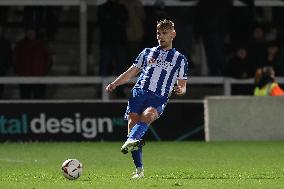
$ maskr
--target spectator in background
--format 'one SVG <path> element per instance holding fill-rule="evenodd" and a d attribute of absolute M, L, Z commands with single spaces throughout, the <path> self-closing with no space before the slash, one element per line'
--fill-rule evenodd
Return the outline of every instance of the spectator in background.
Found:
<path fill-rule="evenodd" d="M 252 67 L 255 73 L 256 69 L 257 69 L 266 65 L 267 55 L 267 49 L 266 51 L 267 46 L 267 42 L 265 38 L 265 33 L 264 26 L 260 25 L 262 24 L 257 24 L 254 28 L 252 32 L 252 37 L 249 41 L 248 44 L 248 48 L 249 58 L 252 65 Z"/>
<path fill-rule="evenodd" d="M 278 83 L 276 82 L 275 81 L 275 73 L 273 67 L 269 66 L 265 66 L 267 67 L 258 68 L 256 71 L 255 76 L 255 85 L 254 96 L 282 96 L 284 95 L 284 91 L 280 88 Z"/>
<path fill-rule="evenodd" d="M 127 62 L 132 62 L 136 55 L 140 50 L 142 39 L 144 35 L 144 15 L 145 17 L 144 7 L 141 1 L 142 0 L 130 0 L 132 1 L 126 0 L 121 0 L 121 3 L 124 4 L 127 9 L 128 13 L 127 32 L 127 40 L 128 58 Z"/>
<path fill-rule="evenodd" d="M 248 53 L 246 47 L 242 46 L 239 46 L 235 51 L 232 57 L 228 59 L 228 61 L 225 67 L 224 68 L 224 72 L 225 76 L 234 77 L 232 78 L 240 79 L 244 79 L 253 78 L 254 74 L 254 71 L 248 58 Z M 253 86 L 249 85 L 235 84 L 231 86 L 231 91 L 232 95 L 251 95 L 253 88 Z"/>
<path fill-rule="evenodd" d="M 225 75 L 228 76 L 235 78 L 241 79 L 252 78 L 254 74 L 254 69 L 253 71 L 250 62 L 248 58 L 248 53 L 246 48 L 244 47 L 238 47 L 233 56 L 228 61 L 228 62 L 225 67 L 224 72 L 225 70 Z"/>
<path fill-rule="evenodd" d="M 10 41 L 7 39 L 6 40 L 4 29 L 0 24 L 0 76 L 5 76 L 10 69 L 12 65 L 12 59 L 13 55 L 12 48 Z M 0 99 L 3 98 L 4 86 L 3 84 L 0 84 Z"/>
<path fill-rule="evenodd" d="M 280 76 L 284 76 L 284 55 L 279 43 L 275 41 L 272 41 L 268 43 L 267 50 L 267 66 L 272 66 L 274 69 L 276 73 L 276 75 Z"/>
<path fill-rule="evenodd" d="M 102 76 L 117 75 L 123 71 L 126 67 L 126 50 L 127 36 L 126 27 L 128 19 L 128 13 L 126 7 L 119 2 L 119 0 L 107 0 L 106 2 L 98 7 L 98 22 L 100 30 L 100 74 Z"/>
<path fill-rule="evenodd" d="M 196 9 L 195 21 L 196 27 L 195 26 L 197 36 L 201 37 L 204 45 L 207 63 L 209 70 L 209 75 L 214 76 L 219 76 L 223 74 L 223 68 L 225 64 L 225 35 L 227 31 L 227 19 L 232 7 L 232 0 L 219 0 L 217 4 L 216 1 L 208 0 L 199 0 Z"/>
<path fill-rule="evenodd" d="M 26 32 L 25 38 L 17 43 L 14 52 L 14 61 L 15 71 L 17 75 L 22 76 L 43 76 L 47 75 L 50 70 L 52 63 L 52 61 L 50 53 L 43 42 L 38 38 L 37 39 L 37 34 L 35 28 L 28 28 Z M 23 99 L 44 99 L 46 94 L 46 85 L 42 84 L 20 84 L 20 97 Z"/>

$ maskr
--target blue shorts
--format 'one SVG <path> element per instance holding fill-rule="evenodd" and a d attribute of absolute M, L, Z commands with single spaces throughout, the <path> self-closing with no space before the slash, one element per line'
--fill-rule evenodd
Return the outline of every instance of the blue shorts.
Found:
<path fill-rule="evenodd" d="M 167 97 L 164 97 L 157 95 L 152 92 L 137 88 L 133 88 L 135 89 L 132 89 L 130 97 L 129 97 L 127 109 L 125 113 L 124 118 L 126 120 L 128 120 L 128 114 L 130 113 L 134 113 L 141 114 L 146 108 L 151 107 L 155 108 L 157 111 L 159 115 L 158 116 L 162 115 L 163 112 L 166 106 L 168 99 Z"/>

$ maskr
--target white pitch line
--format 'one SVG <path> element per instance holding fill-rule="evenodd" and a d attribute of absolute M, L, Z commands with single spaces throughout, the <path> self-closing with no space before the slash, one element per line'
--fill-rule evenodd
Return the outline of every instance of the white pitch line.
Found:
<path fill-rule="evenodd" d="M 0 161 L 10 162 L 17 163 L 21 163 L 25 161 L 21 160 L 18 160 L 6 158 L 0 158 Z"/>

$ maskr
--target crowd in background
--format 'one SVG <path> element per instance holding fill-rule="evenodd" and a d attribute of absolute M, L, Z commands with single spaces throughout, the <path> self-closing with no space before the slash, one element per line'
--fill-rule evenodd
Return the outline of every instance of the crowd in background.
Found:
<path fill-rule="evenodd" d="M 139 51 L 145 47 L 156 46 L 156 21 L 165 18 L 174 20 L 178 36 L 173 45 L 186 56 L 190 63 L 190 70 L 194 70 L 198 63 L 194 58 L 195 44 L 200 43 L 204 46 L 208 69 L 208 76 L 227 76 L 240 79 L 254 77 L 257 69 L 266 66 L 271 66 L 275 71 L 276 76 L 284 76 L 284 25 L 282 21 L 284 17 L 283 8 L 279 7 L 270 8 L 264 7 L 255 7 L 252 1 L 246 1 L 247 6 L 234 8 L 231 0 L 219 0 L 219 2 L 204 0 L 199 0 L 196 6 L 174 7 L 165 6 L 164 0 L 155 0 L 154 5 L 145 7 L 140 0 L 109 0 L 96 8 L 95 24 L 88 26 L 99 28 L 99 76 L 118 75 L 129 66 Z M 0 76 L 6 75 L 11 68 L 15 74 L 22 76 L 40 76 L 47 75 L 51 69 L 52 60 L 48 42 L 56 40 L 56 31 L 61 25 L 58 18 L 64 9 L 57 7 L 24 7 L 20 24 L 26 35 L 13 44 L 5 37 L 5 28 L 13 26 L 9 21 L 10 12 L 13 7 L 0 7 Z M 43 93 L 39 94 L 31 91 L 39 91 L 44 92 L 44 86 L 25 85 L 21 87 L 21 96 L 25 98 L 44 97 Z M 0 96 L 4 87 L 0 86 Z M 201 75 L 196 72 L 192 75 Z M 94 31 L 89 27 L 89 32 Z M 89 38 L 89 44 L 93 39 Z"/>

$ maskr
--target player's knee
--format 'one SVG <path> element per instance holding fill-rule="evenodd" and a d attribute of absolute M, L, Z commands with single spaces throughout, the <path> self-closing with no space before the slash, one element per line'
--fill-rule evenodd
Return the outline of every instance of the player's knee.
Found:
<path fill-rule="evenodd" d="M 140 122 L 140 115 L 139 115 L 135 113 L 129 113 L 128 121 L 128 125 L 130 126 L 134 126 L 139 120 Z"/>
<path fill-rule="evenodd" d="M 143 112 L 141 117 L 141 121 L 149 124 L 156 120 L 158 117 L 158 113 L 156 109 L 152 108 L 149 108 L 147 109 Z"/>

